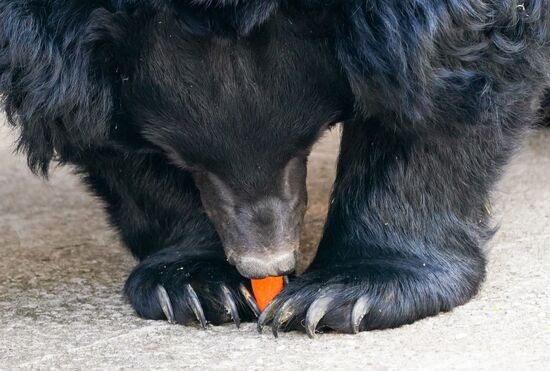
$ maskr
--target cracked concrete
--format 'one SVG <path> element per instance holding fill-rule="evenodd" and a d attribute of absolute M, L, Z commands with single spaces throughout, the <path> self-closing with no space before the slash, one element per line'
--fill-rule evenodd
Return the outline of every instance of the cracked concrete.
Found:
<path fill-rule="evenodd" d="M 31 175 L 22 157 L 11 155 L 13 136 L 3 125 L 0 132 L 0 369 L 214 369 L 373 369 L 377 370 L 448 369 L 549 369 L 550 360 L 550 130 L 537 131 L 528 139 L 524 148 L 516 157 L 495 193 L 494 211 L 501 228 L 490 245 L 488 276 L 480 294 L 469 303 L 448 313 L 397 329 L 364 333 L 355 336 L 326 334 L 312 341 L 302 334 L 289 332 L 274 340 L 270 334 L 258 335 L 251 323 L 237 330 L 230 325 L 202 330 L 137 319 L 123 299 L 120 291 L 126 275 L 135 263 L 106 222 L 100 202 L 89 195 L 69 167 L 53 169 L 49 183 Z M 317 146 L 311 160 L 309 181 L 310 203 L 304 237 L 305 251 L 312 252 L 322 227 L 337 152 L 338 134 L 335 130 Z"/>

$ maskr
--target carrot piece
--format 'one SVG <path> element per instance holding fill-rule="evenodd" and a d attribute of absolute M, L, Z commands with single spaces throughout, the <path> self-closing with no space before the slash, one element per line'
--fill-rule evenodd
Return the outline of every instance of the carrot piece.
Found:
<path fill-rule="evenodd" d="M 269 277 L 262 279 L 252 279 L 251 282 L 253 292 L 257 303 L 260 310 L 263 311 L 265 308 L 282 289 L 283 287 L 283 276 L 278 276 L 276 277 Z"/>

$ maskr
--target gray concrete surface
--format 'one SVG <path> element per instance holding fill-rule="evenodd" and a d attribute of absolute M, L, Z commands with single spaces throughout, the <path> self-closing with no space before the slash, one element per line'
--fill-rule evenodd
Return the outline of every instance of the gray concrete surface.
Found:
<path fill-rule="evenodd" d="M 363 369 L 386 370 L 517 369 L 550 370 L 550 129 L 534 133 L 513 162 L 495 194 L 495 219 L 502 227 L 490 245 L 488 277 L 481 293 L 469 303 L 448 313 L 397 329 L 364 333 L 355 336 L 326 334 L 312 341 L 300 333 L 288 333 L 275 340 L 270 334 L 259 335 L 251 323 L 237 330 L 230 325 L 201 330 L 138 319 L 124 301 L 120 293 L 125 277 L 135 263 L 106 222 L 100 203 L 86 192 L 69 167 L 53 169 L 50 182 L 31 176 L 22 157 L 11 154 L 13 136 L 3 127 L 0 131 L 0 369 L 184 369 Z M 312 156 L 309 184 L 311 199 L 304 238 L 305 250 L 310 251 L 314 247 L 322 225 L 337 151 L 338 135 L 336 131 L 326 137 Z"/>

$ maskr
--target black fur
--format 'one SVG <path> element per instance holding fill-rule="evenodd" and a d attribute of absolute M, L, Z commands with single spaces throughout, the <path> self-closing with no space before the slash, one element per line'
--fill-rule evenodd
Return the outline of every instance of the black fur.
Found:
<path fill-rule="evenodd" d="M 93 191 L 105 200 L 111 220 L 134 255 L 142 261 L 127 280 L 126 293 L 138 314 L 146 318 L 165 318 L 155 288 L 162 284 L 170 297 L 176 322 L 189 324 L 195 317 L 183 288 L 188 282 L 195 290 L 209 320 L 216 324 L 230 320 L 223 304 L 222 284 L 226 284 L 244 319 L 252 316 L 239 289 L 244 280 L 226 260 L 218 230 L 206 216 L 195 180 L 203 173 L 216 174 L 233 189 L 240 189 L 242 200 L 271 192 L 285 165 L 293 158 L 305 158 L 312 145 L 326 127 L 343 120 L 344 129 L 337 175 L 326 227 L 316 259 L 306 274 L 293 280 L 262 315 L 260 325 L 271 324 L 274 329 L 316 328 L 315 316 L 322 326 L 344 332 L 397 326 L 462 305 L 476 293 L 484 277 L 485 260 L 482 248 L 493 233 L 489 218 L 489 193 L 522 137 L 539 118 L 538 109 L 550 78 L 550 5 L 544 0 L 328 0 L 195 0 L 191 1 L 131 0 L 60 1 L 0 0 L 0 87 L 9 121 L 20 129 L 19 148 L 27 153 L 30 168 L 45 175 L 52 159 L 76 165 Z M 353 324 L 353 308 L 360 298 L 366 314 Z"/>

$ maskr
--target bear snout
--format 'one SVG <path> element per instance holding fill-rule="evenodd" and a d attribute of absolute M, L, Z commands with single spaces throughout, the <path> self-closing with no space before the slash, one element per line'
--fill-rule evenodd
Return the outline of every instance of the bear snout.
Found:
<path fill-rule="evenodd" d="M 263 187 L 260 191 L 248 189 L 244 192 L 228 185 L 223 179 L 211 173 L 195 174 L 194 179 L 199 189 L 204 209 L 220 237 L 228 262 L 236 267 L 241 274 L 248 278 L 261 278 L 286 274 L 294 271 L 296 263 L 296 256 L 299 246 L 301 228 L 307 204 L 305 161 L 292 160 L 276 177 L 274 181 Z"/>
<path fill-rule="evenodd" d="M 283 200 L 276 198 L 269 198 L 250 205 L 239 205 L 238 210 L 232 208 L 224 212 L 222 208 L 208 212 L 217 230 L 222 242 L 228 262 L 236 267 L 243 276 L 250 278 L 261 278 L 294 272 L 296 260 L 295 255 L 299 247 L 300 235 L 305 206 L 293 207 Z"/>

